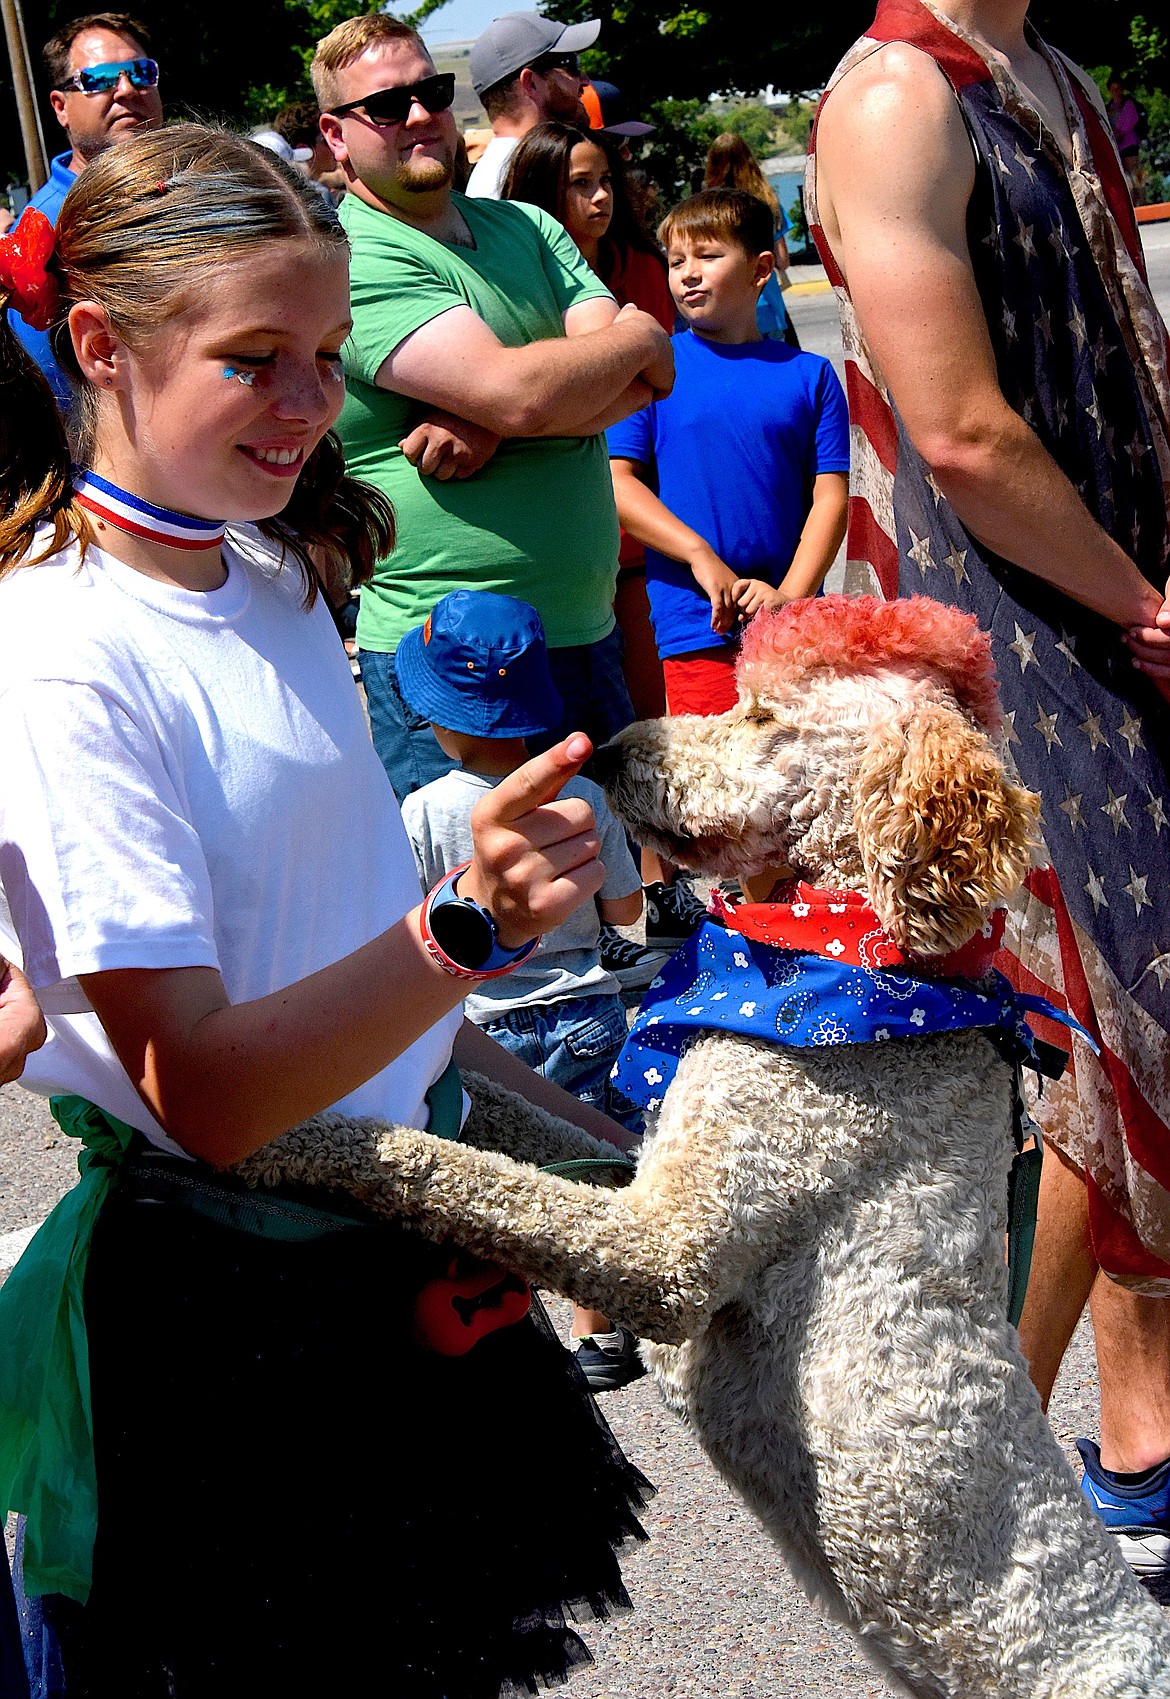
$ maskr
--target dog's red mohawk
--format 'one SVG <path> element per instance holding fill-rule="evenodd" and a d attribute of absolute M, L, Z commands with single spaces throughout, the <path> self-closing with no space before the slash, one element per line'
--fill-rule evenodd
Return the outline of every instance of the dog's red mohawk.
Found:
<path fill-rule="evenodd" d="M 1002 720 L 989 638 L 970 615 L 922 596 L 884 601 L 876 598 L 832 595 L 795 601 L 775 613 L 756 616 L 745 635 L 737 668 L 739 684 L 765 700 L 778 681 L 790 683 L 817 670 L 830 669 L 845 673 L 873 671 L 903 662 L 941 675 L 960 704 L 988 731 L 997 731 Z"/>

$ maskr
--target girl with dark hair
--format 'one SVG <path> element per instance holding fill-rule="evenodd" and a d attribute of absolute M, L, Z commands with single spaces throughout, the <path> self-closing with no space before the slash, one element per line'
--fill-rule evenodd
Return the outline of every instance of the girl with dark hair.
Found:
<path fill-rule="evenodd" d="M 547 122 L 530 130 L 513 153 L 501 197 L 541 206 L 562 224 L 592 268 L 622 305 L 632 303 L 657 318 L 668 332 L 674 329 L 675 317 L 662 250 L 643 229 L 630 196 L 619 140 L 601 131 L 583 131 L 562 122 Z"/>
<path fill-rule="evenodd" d="M 250 142 L 190 124 L 130 139 L 91 162 L 67 196 L 56 232 L 36 218 L 0 244 L 0 301 L 48 330 L 76 393 L 74 462 L 46 384 L 0 320 L 0 744 L 0 875 L 27 977 L 44 1002 L 50 1037 L 26 1076 L 83 1144 L 80 1183 L 53 1213 L 0 1294 L 0 1509 L 26 1512 L 25 1589 L 47 1599 L 74 1699 L 230 1699 L 352 1691 L 479 1699 L 554 1682 L 589 1656 L 565 1616 L 627 1603 L 613 1547 L 632 1532 L 645 1484 L 618 1453 L 560 1346 L 537 1317 L 508 1315 L 466 1356 L 445 1356 L 421 1321 L 420 1294 L 443 1284 L 457 1256 L 324 1195 L 249 1191 L 221 1171 L 325 1107 L 459 1136 L 464 1100 L 452 1061 L 465 983 L 512 962 L 602 883 L 591 819 L 555 794 L 590 750 L 580 735 L 526 765 L 475 825 L 476 849 L 454 893 L 493 915 L 489 955 L 443 948 L 426 925 L 409 845 L 316 584 L 315 566 L 363 577 L 394 548 L 393 515 L 383 498 L 346 478 L 332 426 L 344 396 L 339 353 L 350 323 L 346 236 L 308 180 Z M 574 1461 L 551 1495 L 531 1460 L 552 1431 Z M 548 1089 L 499 1051 L 496 1076 L 551 1104 Z"/>

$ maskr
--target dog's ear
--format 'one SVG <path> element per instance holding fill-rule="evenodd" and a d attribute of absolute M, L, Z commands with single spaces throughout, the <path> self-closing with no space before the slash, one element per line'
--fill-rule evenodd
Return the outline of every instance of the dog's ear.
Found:
<path fill-rule="evenodd" d="M 1000 901 L 1020 884 L 1028 867 L 1039 814 L 1039 798 L 1009 780 L 989 740 L 958 708 L 932 701 L 900 712 L 878 724 L 859 766 L 854 818 L 870 900 L 883 927 L 904 950 L 919 956 L 938 956 L 958 948 L 981 926 Z"/>

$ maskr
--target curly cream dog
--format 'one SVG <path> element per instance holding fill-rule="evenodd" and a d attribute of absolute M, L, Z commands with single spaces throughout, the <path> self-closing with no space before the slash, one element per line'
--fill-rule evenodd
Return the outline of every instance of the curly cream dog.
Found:
<path fill-rule="evenodd" d="M 1043 1416 L 1005 1312 L 1004 1221 L 1009 1158 L 1009 1069 L 984 1035 L 972 1030 L 866 1045 L 794 1050 L 726 1033 L 699 1037 L 685 1052 L 627 1191 L 604 1193 L 536 1172 L 494 1151 L 324 1115 L 249 1159 L 251 1178 L 326 1180 L 636 1328 L 663 1395 L 761 1520 L 808 1589 L 851 1626 L 900 1690 L 923 1699 L 1141 1699 L 1170 1694 L 1170 1631 L 1086 1506 Z M 987 643 L 966 617 L 924 601 L 888 604 L 827 598 L 754 622 L 743 647 L 737 708 L 714 719 L 683 718 L 632 726 L 601 754 L 608 795 L 637 838 L 695 869 L 767 888 L 780 868 L 815 884 L 864 892 L 893 940 L 919 956 L 937 956 L 962 944 L 1024 875 L 1037 801 L 1010 781 L 994 747 L 999 716 Z M 480 1087 L 474 1140 L 535 1161 L 600 1147 Z"/>

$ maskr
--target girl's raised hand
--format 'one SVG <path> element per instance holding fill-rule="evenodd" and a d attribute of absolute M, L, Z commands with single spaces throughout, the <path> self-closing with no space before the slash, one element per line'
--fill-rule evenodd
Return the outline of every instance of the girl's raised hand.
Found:
<path fill-rule="evenodd" d="M 493 788 L 476 806 L 471 817 L 474 852 L 472 863 L 459 880 L 459 894 L 482 904 L 495 918 L 500 945 L 509 950 L 562 924 L 581 903 L 592 898 L 604 883 L 605 869 L 599 858 L 600 842 L 592 809 L 585 799 L 559 796 L 565 783 L 576 775 L 593 750 L 587 736 L 576 732 L 551 749 L 531 759 Z"/>

